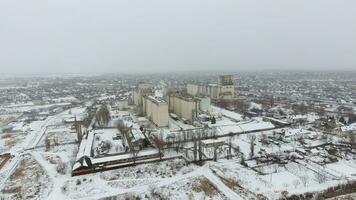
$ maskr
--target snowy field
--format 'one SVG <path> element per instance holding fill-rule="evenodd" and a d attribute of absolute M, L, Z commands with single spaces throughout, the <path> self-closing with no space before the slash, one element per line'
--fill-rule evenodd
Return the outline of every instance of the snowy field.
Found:
<path fill-rule="evenodd" d="M 107 198 L 120 199 L 210 199 L 278 199 L 287 191 L 289 195 L 323 190 L 349 181 L 356 180 L 356 163 L 353 155 L 342 151 L 336 152 L 339 157 L 337 161 L 329 162 L 328 146 L 319 146 L 329 141 L 339 142 L 339 138 L 332 136 L 324 139 L 320 132 L 307 130 L 299 127 L 274 129 L 274 125 L 259 118 L 237 121 L 238 113 L 233 115 L 225 110 L 222 117 L 213 124 L 207 122 L 207 126 L 215 128 L 218 135 L 224 135 L 231 132 L 240 133 L 232 137 L 223 136 L 216 140 L 206 140 L 205 143 L 216 141 L 224 143 L 223 147 L 218 148 L 218 162 L 207 161 L 199 165 L 193 164 L 181 159 L 176 159 L 146 164 L 142 164 L 113 170 L 72 177 L 71 170 L 78 152 L 77 134 L 69 121 L 78 116 L 85 116 L 85 109 L 81 107 L 76 107 L 48 117 L 41 121 L 34 121 L 28 124 L 19 122 L 14 123 L 16 132 L 0 134 L 0 143 L 2 152 L 10 152 L 13 156 L 0 171 L 0 198 L 9 199 L 103 199 Z M 111 141 L 110 148 L 103 154 L 114 154 L 123 151 L 121 139 L 113 140 L 117 135 L 117 128 L 97 129 L 93 144 L 93 149 L 99 149 L 103 141 Z M 169 128 L 158 133 L 167 134 L 172 131 L 181 129 L 186 130 L 193 126 L 171 120 Z M 118 115 L 110 123 L 114 125 L 118 117 L 128 117 L 127 123 L 135 125 L 135 117 L 126 112 L 112 113 Z M 229 141 L 233 149 L 231 159 L 226 160 Z M 277 162 L 267 160 L 276 155 L 285 160 Z M 202 149 L 206 154 L 211 156 L 215 151 L 211 149 Z M 254 146 L 254 155 L 251 155 L 251 142 L 252 138 Z M 194 144 L 188 141 L 184 147 L 191 148 Z M 291 156 L 297 156 L 295 160 L 287 160 Z M 246 164 L 241 164 L 243 154 Z M 46 140 L 50 142 L 50 147 L 46 146 Z M 307 153 L 302 149 L 311 149 Z M 282 139 L 279 134 L 286 134 Z M 166 155 L 173 153 L 166 150 Z M 298 137 L 303 137 L 303 141 L 299 140 Z M 263 158 L 268 161 L 263 163 Z M 248 131 L 255 131 L 247 134 Z"/>

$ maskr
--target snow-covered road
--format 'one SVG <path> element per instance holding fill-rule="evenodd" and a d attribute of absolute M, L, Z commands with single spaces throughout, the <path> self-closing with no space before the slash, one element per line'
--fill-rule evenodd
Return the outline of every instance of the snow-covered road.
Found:
<path fill-rule="evenodd" d="M 14 151 L 10 151 L 13 156 L 14 156 L 9 162 L 5 164 L 4 168 L 1 169 L 0 174 L 1 179 L 0 182 L 0 190 L 2 190 L 7 180 L 11 175 L 14 171 L 20 162 L 22 157 L 27 152 L 25 151 L 30 150 L 36 147 L 46 133 L 47 127 L 55 122 L 60 119 L 60 117 L 68 112 L 68 110 L 66 110 L 56 115 L 47 117 L 36 130 L 33 130 L 31 134 L 29 134 L 24 142 L 25 143 L 21 149 Z"/>

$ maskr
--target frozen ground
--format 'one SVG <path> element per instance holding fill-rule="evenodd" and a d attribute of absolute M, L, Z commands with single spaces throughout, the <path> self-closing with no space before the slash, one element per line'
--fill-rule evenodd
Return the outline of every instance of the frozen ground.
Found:
<path fill-rule="evenodd" d="M 42 121 L 36 121 L 22 126 L 22 130 L 15 133 L 5 133 L 0 135 L 0 143 L 3 147 L 3 152 L 11 152 L 14 156 L 0 171 L 0 197 L 7 199 L 101 199 L 109 197 L 120 199 L 124 199 L 137 197 L 143 199 L 254 199 L 262 198 L 278 199 L 285 190 L 290 194 L 299 194 L 312 191 L 319 191 L 352 180 L 356 180 L 356 164 L 354 159 L 341 159 L 337 162 L 327 164 L 322 167 L 315 160 L 320 159 L 324 149 L 315 150 L 316 153 L 303 159 L 283 164 L 260 164 L 253 160 L 246 160 L 248 167 L 241 165 L 241 156 L 237 154 L 230 160 L 225 159 L 226 153 L 222 152 L 217 162 L 205 162 L 201 166 L 188 163 L 182 159 L 177 159 L 128 167 L 114 170 L 73 177 L 71 175 L 71 168 L 78 152 L 77 136 L 71 124 L 64 123 L 64 119 L 70 119 L 76 114 L 83 115 L 84 109 L 79 107 L 49 117 Z M 240 151 L 248 159 L 250 151 L 251 136 L 256 136 L 255 147 L 256 156 L 260 152 L 267 152 L 267 154 L 282 154 L 286 151 L 294 151 L 301 146 L 292 140 L 276 142 L 275 131 L 281 131 L 278 129 L 234 136 L 231 140 L 233 147 L 239 147 Z M 273 125 L 258 118 L 238 122 L 222 116 L 222 120 L 217 120 L 217 126 L 226 127 L 226 130 L 219 128 L 220 133 L 227 133 L 231 131 L 244 131 L 273 128 Z M 116 134 L 116 129 L 106 129 L 107 133 L 101 132 L 101 140 L 97 140 L 94 146 L 104 140 L 111 140 Z M 320 144 L 320 134 L 309 131 L 306 135 L 310 138 L 304 140 L 311 145 L 316 143 L 312 138 L 317 138 Z M 270 144 L 264 145 L 260 142 L 263 135 L 269 136 Z M 289 133 L 295 133 L 299 128 L 285 130 Z M 50 147 L 46 148 L 45 142 L 46 138 L 50 140 Z M 183 124 L 173 124 L 171 128 L 175 129 Z M 223 137 L 221 141 L 229 141 L 229 137 Z M 116 152 L 115 148 L 108 151 L 112 153 Z"/>

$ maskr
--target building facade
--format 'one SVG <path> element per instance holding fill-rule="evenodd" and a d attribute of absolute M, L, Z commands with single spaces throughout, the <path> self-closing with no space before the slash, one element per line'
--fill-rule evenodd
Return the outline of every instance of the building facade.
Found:
<path fill-rule="evenodd" d="M 128 99 L 126 98 L 120 98 L 122 99 L 118 99 L 117 104 L 118 109 L 120 110 L 124 110 L 128 109 Z"/>
<path fill-rule="evenodd" d="M 168 126 L 168 121 L 169 117 L 168 110 L 168 106 L 167 102 L 160 98 L 155 97 L 151 96 L 146 96 L 144 99 L 144 104 L 143 108 L 149 120 L 150 119 L 156 126 L 160 127 L 164 127 Z"/>
<path fill-rule="evenodd" d="M 196 84 L 187 84 L 187 93 L 191 95 L 196 96 L 200 94 L 209 96 L 212 99 L 233 99 L 235 96 L 234 91 L 235 89 L 234 85 L 233 76 L 231 75 L 220 75 L 218 79 L 218 84 L 210 84 L 206 85 Z"/>
<path fill-rule="evenodd" d="M 172 94 L 167 98 L 169 98 L 168 103 L 169 101 L 169 111 L 175 114 L 181 118 L 183 118 L 190 121 L 193 121 L 196 116 L 197 118 L 198 111 L 200 107 L 199 100 L 191 96 L 186 95 L 184 96 L 180 94 Z"/>
<path fill-rule="evenodd" d="M 136 107 L 139 114 L 144 114 L 144 112 L 145 112 L 143 107 L 144 105 L 144 99 L 145 97 L 153 94 L 153 89 L 152 84 L 144 82 L 140 82 L 133 92 L 132 94 L 133 100 L 133 102 Z"/>

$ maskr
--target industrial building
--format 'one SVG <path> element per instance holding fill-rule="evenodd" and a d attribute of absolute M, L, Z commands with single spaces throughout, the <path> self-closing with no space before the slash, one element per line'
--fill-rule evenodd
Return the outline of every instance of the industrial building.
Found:
<path fill-rule="evenodd" d="M 163 127 L 168 126 L 168 106 L 167 102 L 160 98 L 151 96 L 146 96 L 144 99 L 144 104 L 143 109 L 147 116 L 155 125 L 159 127 Z"/>
<path fill-rule="evenodd" d="M 153 88 L 151 84 L 145 83 L 140 83 L 137 87 L 133 92 L 133 100 L 139 114 L 147 116 L 148 119 L 158 127 L 164 127 L 168 126 L 169 118 L 169 112 L 174 114 L 183 120 L 187 122 L 193 122 L 200 112 L 206 112 L 210 109 L 211 100 L 209 96 L 198 94 L 194 96 L 180 90 L 170 91 L 170 95 L 166 96 L 166 101 L 161 97 L 154 96 Z"/>
<path fill-rule="evenodd" d="M 210 98 L 208 97 L 195 97 L 191 95 L 187 94 L 179 93 L 174 93 L 169 95 L 168 100 L 169 106 L 169 110 L 170 112 L 175 114 L 179 117 L 183 119 L 188 120 L 191 122 L 197 117 L 200 111 L 207 111 L 210 107 Z"/>
<path fill-rule="evenodd" d="M 232 99 L 235 97 L 234 92 L 234 85 L 233 76 L 231 75 L 220 75 L 218 79 L 218 84 L 210 84 L 206 85 L 198 84 L 187 84 L 187 93 L 194 96 L 201 95 L 206 95 L 210 97 L 212 99 Z"/>
<path fill-rule="evenodd" d="M 140 82 L 133 92 L 133 101 L 137 109 L 137 112 L 141 115 L 146 115 L 150 120 L 152 122 L 157 126 L 159 127 L 163 127 L 168 126 L 168 104 L 163 99 L 158 97 L 153 97 L 154 93 L 152 84 L 144 82 Z"/>
<path fill-rule="evenodd" d="M 175 94 L 171 94 L 169 97 L 169 111 L 175 114 L 181 118 L 188 120 L 193 121 L 193 118 L 197 116 L 197 112 L 199 108 L 199 103 L 196 99 L 189 95 Z"/>
<path fill-rule="evenodd" d="M 120 110 L 124 110 L 128 109 L 128 99 L 126 98 L 121 98 L 117 100 L 116 104 L 118 109 Z"/>
<path fill-rule="evenodd" d="M 136 107 L 139 114 L 143 114 L 144 112 L 143 105 L 144 101 L 144 97 L 151 95 L 153 95 L 153 89 L 152 84 L 144 82 L 140 82 L 133 92 L 132 98 L 133 96 L 133 102 Z"/>

